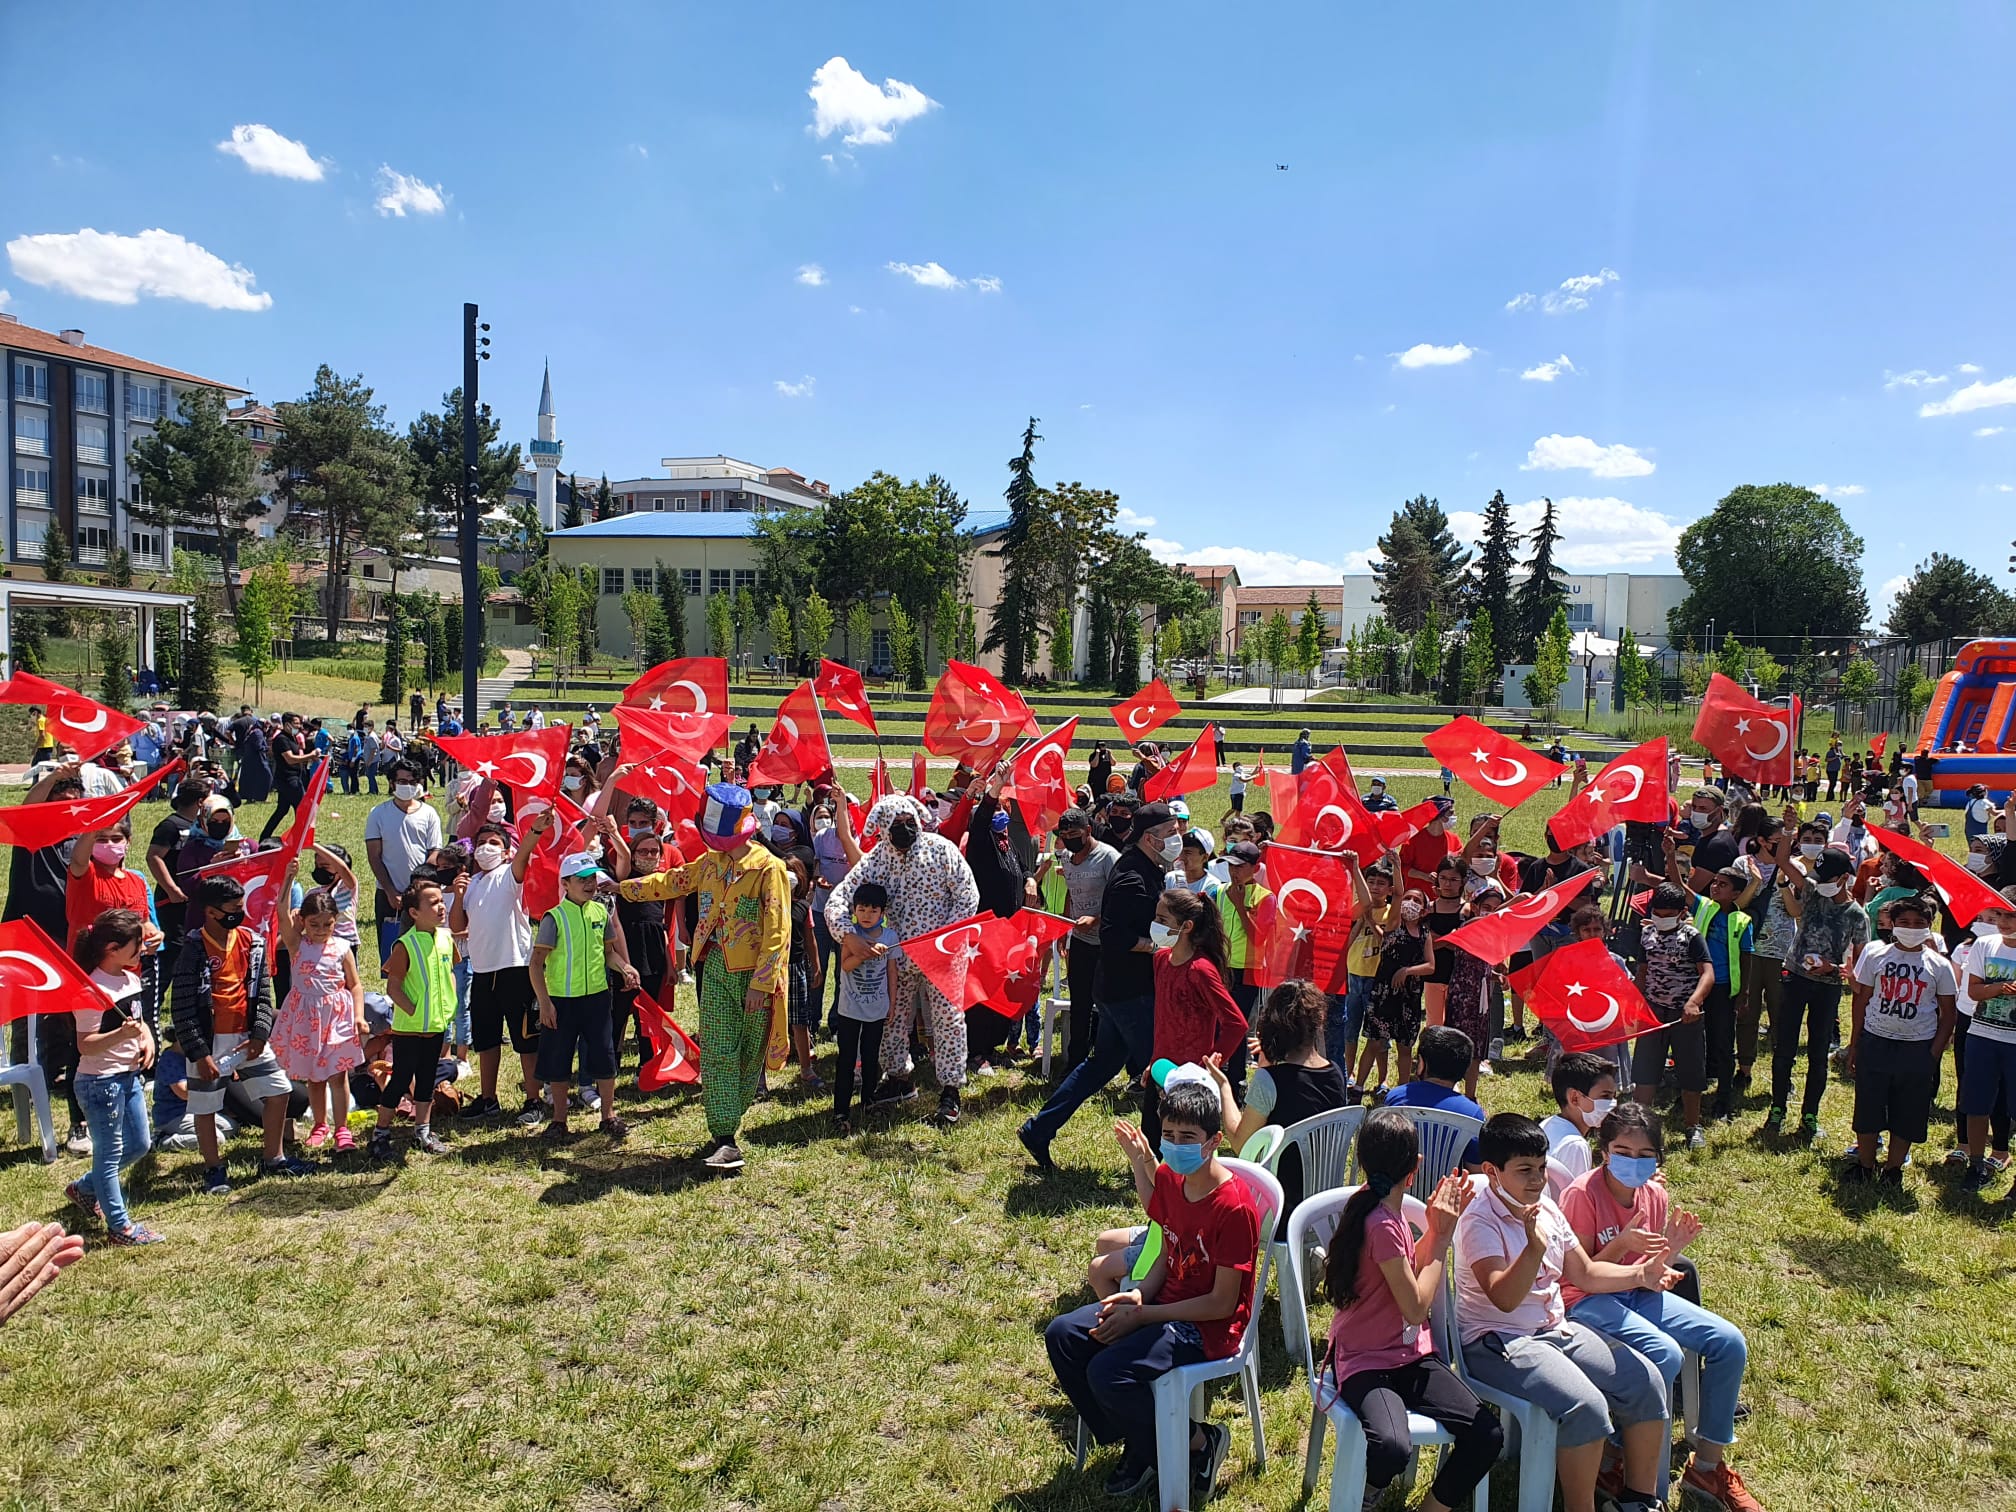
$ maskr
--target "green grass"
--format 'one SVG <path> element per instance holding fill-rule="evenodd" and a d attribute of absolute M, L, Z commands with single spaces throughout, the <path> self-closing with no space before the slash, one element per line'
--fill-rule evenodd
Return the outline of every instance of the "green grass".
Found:
<path fill-rule="evenodd" d="M 1078 1303 L 1091 1234 L 1135 1210 L 1105 1097 L 1092 1100 L 1055 1145 L 1064 1173 L 1045 1180 L 1030 1171 L 1012 1133 L 1045 1089 L 1017 1069 L 972 1087 L 964 1125 L 939 1136 L 912 1109 L 841 1142 L 826 1135 L 827 1105 L 797 1098 L 789 1070 L 747 1126 L 748 1172 L 737 1182 L 707 1182 L 691 1157 L 705 1135 L 695 1094 L 621 1095 L 634 1136 L 619 1152 L 594 1136 L 552 1153 L 512 1129 L 457 1136 L 453 1155 L 373 1170 L 359 1164 L 292 1185 L 252 1181 L 249 1143 L 236 1145 L 237 1194 L 222 1203 L 197 1195 L 195 1156 L 151 1160 L 131 1182 L 136 1210 L 171 1242 L 140 1253 L 99 1248 L 0 1335 L 9 1409 L 0 1416 L 0 1478 L 18 1507 L 328 1508 L 733 1509 L 737 1512 L 1090 1511 L 1111 1457 L 1070 1470 L 1070 1416 L 1047 1371 L 1039 1331 L 1053 1313 Z M 1836 1191 L 1823 1158 L 1760 1140 L 1756 1101 L 1701 1154 L 1677 1153 L 1668 1166 L 1674 1194 L 1707 1222 L 1696 1252 L 1708 1301 L 1746 1329 L 1752 1354 L 1739 1463 L 1767 1508 L 1870 1512 L 2016 1504 L 2016 1250 L 2005 1204 L 1964 1197 L 1937 1163 L 1947 1124 L 1898 1201 Z M 1284 1358 L 1272 1302 L 1260 1316 L 1269 1472 L 1255 1477 L 1244 1422 L 1222 1394 L 1213 1416 L 1235 1425 L 1220 1506 L 1235 1512 L 1297 1508 L 1308 1397 Z M 85 1163 L 67 1156 L 52 1169 L 10 1145 L 0 1149 L 0 1215 L 68 1219 L 60 1189 Z M 1483 1083 L 1487 1107 L 1543 1112 L 1541 1080 L 1527 1070 Z M 335 796 L 323 829 L 358 853 L 369 799 Z M 1547 794 L 1507 821 L 1510 843 L 1533 845 Z M 1830 1135 L 1845 1136 L 1849 1099 L 1833 1088 L 1822 1115 Z M 1219 824 L 1223 790 L 1192 799 L 1204 822 Z M 1396 795 L 1410 803 L 1439 785 L 1403 777 Z M 1514 1505 L 1510 1467 L 1499 1470 L 1494 1506 Z"/>

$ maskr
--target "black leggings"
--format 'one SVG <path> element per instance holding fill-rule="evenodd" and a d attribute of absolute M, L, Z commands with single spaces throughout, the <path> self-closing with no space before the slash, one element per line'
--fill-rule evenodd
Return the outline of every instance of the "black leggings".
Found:
<path fill-rule="evenodd" d="M 848 1118 L 854 1091 L 855 1063 L 858 1054 L 861 1068 L 861 1100 L 864 1107 L 873 1100 L 880 1083 L 880 1053 L 885 1021 L 863 1021 L 841 1016 L 837 1021 L 838 1058 L 834 1077 L 834 1113 L 836 1118 Z"/>
<path fill-rule="evenodd" d="M 1346 1377 L 1338 1394 L 1363 1424 L 1367 1441 L 1367 1488 L 1385 1487 L 1402 1474 L 1413 1452 L 1407 1419 L 1410 1411 L 1434 1420 L 1449 1432 L 1454 1442 L 1442 1456 L 1431 1491 L 1447 1507 L 1463 1506 L 1500 1456 L 1504 1435 L 1495 1415 L 1439 1359 L 1423 1358 L 1399 1369 L 1358 1371 Z"/>
<path fill-rule="evenodd" d="M 1801 1111 L 1802 1118 L 1817 1116 L 1828 1078 L 1828 1058 L 1837 1029 L 1841 986 L 1788 973 L 1783 982 L 1780 1009 L 1773 1019 L 1772 1106 L 1788 1108 L 1803 1019 L 1807 1028 L 1806 1074 Z"/>

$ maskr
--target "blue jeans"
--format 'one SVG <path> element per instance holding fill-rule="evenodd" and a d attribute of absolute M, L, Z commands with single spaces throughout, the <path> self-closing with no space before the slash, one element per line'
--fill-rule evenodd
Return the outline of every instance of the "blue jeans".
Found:
<path fill-rule="evenodd" d="M 1723 1446 L 1735 1442 L 1734 1412 L 1747 1360 L 1747 1343 L 1742 1333 L 1731 1322 L 1670 1292 L 1637 1289 L 1628 1292 L 1587 1296 L 1570 1310 L 1570 1317 L 1639 1352 L 1651 1362 L 1665 1381 L 1669 1403 L 1682 1362 L 1682 1349 L 1691 1349 L 1701 1357 L 1701 1401 L 1699 1409 L 1699 1437 Z"/>
<path fill-rule="evenodd" d="M 1325 1057 L 1343 1070 L 1348 1081 L 1351 1074 L 1350 1047 L 1357 1041 L 1377 978 L 1349 975 L 1346 994 L 1330 994 L 1326 1023 Z"/>
<path fill-rule="evenodd" d="M 457 959 L 452 967 L 457 996 L 457 1009 L 448 1040 L 448 1045 L 467 1047 L 471 1042 L 471 1025 L 469 1005 L 471 971 L 467 959 Z"/>
<path fill-rule="evenodd" d="M 74 1078 L 74 1091 L 84 1111 L 93 1144 L 91 1169 L 76 1185 L 97 1200 L 110 1233 L 121 1233 L 132 1225 L 120 1182 L 120 1173 L 148 1153 L 152 1143 L 141 1072 L 131 1071 L 99 1076 L 80 1074 Z"/>
<path fill-rule="evenodd" d="M 1098 1028 L 1091 1055 L 1076 1065 L 1044 1106 L 1028 1123 L 1033 1138 L 1047 1146 L 1082 1103 L 1106 1086 L 1124 1065 L 1137 1075 L 1153 1061 L 1154 1001 L 1153 993 L 1134 998 L 1098 1001 Z"/>
<path fill-rule="evenodd" d="M 1046 1329 L 1045 1344 L 1059 1385 L 1099 1444 L 1124 1441 L 1126 1461 L 1138 1466 L 1155 1462 L 1154 1381 L 1170 1370 L 1204 1360 L 1194 1325 L 1167 1323 L 1145 1326 L 1107 1345 L 1090 1337 L 1102 1304 L 1093 1303 L 1053 1319 Z"/>

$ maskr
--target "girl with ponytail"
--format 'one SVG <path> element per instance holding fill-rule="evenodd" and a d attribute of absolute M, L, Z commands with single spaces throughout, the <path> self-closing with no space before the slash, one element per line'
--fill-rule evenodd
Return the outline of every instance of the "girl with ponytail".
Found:
<path fill-rule="evenodd" d="M 1456 1222 L 1474 1193 L 1469 1178 L 1458 1172 L 1444 1177 L 1432 1195 L 1426 1232 L 1415 1239 L 1401 1208 L 1420 1156 L 1414 1124 L 1397 1109 L 1377 1109 L 1368 1116 L 1358 1138 L 1358 1158 L 1365 1182 L 1346 1203 L 1330 1246 L 1324 1293 L 1336 1309 L 1326 1348 L 1329 1384 L 1363 1424 L 1367 1441 L 1367 1506 L 1405 1469 L 1413 1450 L 1406 1420 L 1410 1411 L 1431 1418 L 1451 1433 L 1453 1444 L 1443 1456 L 1424 1510 L 1439 1512 L 1464 1504 L 1498 1457 L 1504 1440 L 1496 1418 L 1438 1356 L 1427 1325 L 1435 1297 L 1444 1285 L 1444 1259 Z"/>

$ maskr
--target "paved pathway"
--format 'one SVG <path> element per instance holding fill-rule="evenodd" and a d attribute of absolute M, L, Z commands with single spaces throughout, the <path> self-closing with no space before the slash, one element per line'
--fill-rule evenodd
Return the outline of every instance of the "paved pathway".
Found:
<path fill-rule="evenodd" d="M 1300 704 L 1308 698 L 1312 689 L 1287 687 L 1272 691 L 1265 687 L 1251 687 L 1233 690 L 1207 698 L 1206 702 L 1216 704 L 1263 705 L 1277 702 L 1283 705 Z"/>

